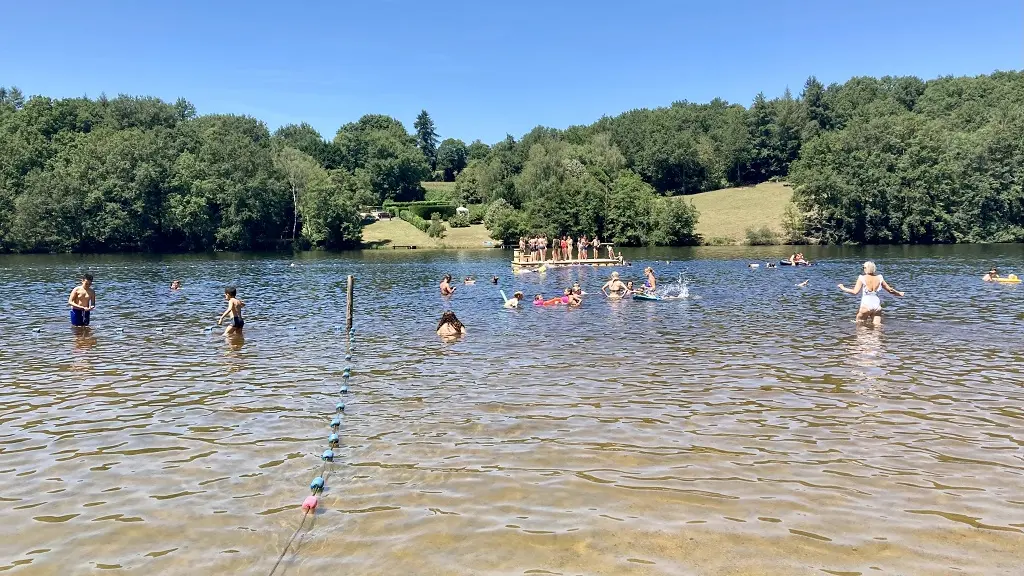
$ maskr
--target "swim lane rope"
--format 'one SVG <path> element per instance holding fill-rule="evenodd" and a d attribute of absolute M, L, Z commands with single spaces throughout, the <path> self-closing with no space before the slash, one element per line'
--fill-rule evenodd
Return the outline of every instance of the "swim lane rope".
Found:
<path fill-rule="evenodd" d="M 296 530 L 289 539 L 270 572 L 268 576 L 272 576 L 276 572 L 287 552 L 305 524 L 307 518 L 316 511 L 319 501 L 318 496 L 322 494 L 326 486 L 326 481 L 329 477 L 332 470 L 330 466 L 334 461 L 335 457 L 334 449 L 340 445 L 339 433 L 346 404 L 340 398 L 348 395 L 349 389 L 349 383 L 352 373 L 351 365 L 346 364 L 342 372 L 343 384 L 339 390 L 339 400 L 336 404 L 333 418 L 330 423 L 331 432 L 327 439 L 328 447 L 321 455 L 322 464 L 317 475 L 311 482 L 309 486 L 311 494 L 304 499 L 301 505 L 303 515 Z M 347 333 L 345 361 L 351 362 L 354 348 L 353 342 L 355 335 L 354 327 Z"/>

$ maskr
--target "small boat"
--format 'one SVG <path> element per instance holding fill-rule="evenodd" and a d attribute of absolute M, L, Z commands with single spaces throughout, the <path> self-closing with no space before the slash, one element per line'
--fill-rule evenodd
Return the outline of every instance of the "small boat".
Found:
<path fill-rule="evenodd" d="M 634 293 L 632 297 L 635 300 L 654 301 L 658 301 L 662 298 L 655 295 L 643 293 Z"/>
<path fill-rule="evenodd" d="M 780 260 L 779 263 L 780 265 L 789 266 L 809 266 L 812 264 L 806 261 L 799 261 L 794 264 L 787 260 Z"/>

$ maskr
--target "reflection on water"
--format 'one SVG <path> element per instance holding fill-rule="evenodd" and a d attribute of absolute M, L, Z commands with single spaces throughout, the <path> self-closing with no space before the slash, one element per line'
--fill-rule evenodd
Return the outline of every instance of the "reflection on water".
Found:
<path fill-rule="evenodd" d="M 642 267 L 653 265 L 665 290 L 687 287 L 690 298 L 660 302 L 606 301 L 596 294 L 610 270 L 591 268 L 512 276 L 502 253 L 371 252 L 349 256 L 110 258 L 0 257 L 4 326 L 0 334 L 0 570 L 12 573 L 266 574 L 300 524 L 299 506 L 321 462 L 343 366 L 344 275 L 357 275 L 355 377 L 321 507 L 296 535 L 295 551 L 286 555 L 277 574 L 957 574 L 1019 574 L 1024 550 L 1024 376 L 1019 315 L 1024 294 L 1018 287 L 982 284 L 977 271 L 996 263 L 1010 272 L 1024 270 L 1021 246 L 804 250 L 818 264 L 806 270 L 748 269 L 746 263 L 787 257 L 784 247 L 635 252 L 622 278 L 642 281 Z M 908 298 L 884 301 L 885 321 L 879 328 L 851 323 L 858 303 L 833 287 L 853 279 L 869 257 Z M 434 334 L 444 306 L 436 287 L 444 273 L 500 278 L 500 285 L 461 286 L 449 303 L 469 332 L 452 344 Z M 89 333 L 75 334 L 66 326 L 65 295 L 84 266 L 95 274 L 98 304 Z M 590 293 L 582 307 L 504 310 L 498 290 L 552 294 L 577 281 Z M 245 338 L 227 339 L 208 328 L 223 310 L 223 284 L 236 284 L 246 305 Z M 183 279 L 182 291 L 166 290 L 172 278 Z"/>

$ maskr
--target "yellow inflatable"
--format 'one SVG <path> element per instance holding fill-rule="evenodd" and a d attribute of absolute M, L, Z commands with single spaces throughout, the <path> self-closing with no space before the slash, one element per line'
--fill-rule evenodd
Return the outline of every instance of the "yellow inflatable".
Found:
<path fill-rule="evenodd" d="M 1000 277 L 992 279 L 994 281 L 1000 283 L 1010 283 L 1012 284 L 1021 283 L 1021 281 L 1015 274 L 1011 274 L 1006 277 Z"/>

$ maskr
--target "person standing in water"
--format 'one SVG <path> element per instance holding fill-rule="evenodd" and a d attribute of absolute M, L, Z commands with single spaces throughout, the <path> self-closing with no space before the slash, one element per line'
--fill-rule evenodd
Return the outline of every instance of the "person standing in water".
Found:
<path fill-rule="evenodd" d="M 71 325 L 77 327 L 88 327 L 90 323 L 90 313 L 95 307 L 96 300 L 94 291 L 92 287 L 93 275 L 86 273 L 81 276 L 81 284 L 73 289 L 70 294 L 68 300 L 68 304 L 71 308 L 69 316 Z"/>
<path fill-rule="evenodd" d="M 870 321 L 877 325 L 881 323 L 881 306 L 877 291 L 881 288 L 896 296 L 903 297 L 905 293 L 896 290 L 889 285 L 877 271 L 875 263 L 868 261 L 863 264 L 864 274 L 859 276 L 853 288 L 847 288 L 842 284 L 838 285 L 839 289 L 847 293 L 855 295 L 860 292 L 862 295 L 859 309 L 855 321 Z"/>
<path fill-rule="evenodd" d="M 449 296 L 455 293 L 455 287 L 451 285 L 452 278 L 450 274 L 446 274 L 439 285 L 440 294 L 443 296 Z"/>
<path fill-rule="evenodd" d="M 605 296 L 611 299 L 620 299 L 626 294 L 626 286 L 619 278 L 619 272 L 612 272 L 611 275 L 610 280 L 603 285 L 601 289 Z"/>
<path fill-rule="evenodd" d="M 654 295 L 657 289 L 657 283 L 655 275 L 653 269 L 650 267 L 646 267 L 644 270 L 644 274 L 646 279 L 645 282 L 644 290 L 647 294 Z"/>
<path fill-rule="evenodd" d="M 223 335 L 228 336 L 236 334 L 240 335 L 244 326 L 244 321 L 242 317 L 242 309 L 246 304 L 237 298 L 237 289 L 233 286 L 229 286 L 224 289 L 224 296 L 228 303 L 227 308 L 218 320 L 217 325 L 220 326 L 226 318 L 230 317 L 231 323 L 226 329 Z"/>

